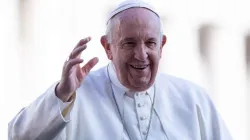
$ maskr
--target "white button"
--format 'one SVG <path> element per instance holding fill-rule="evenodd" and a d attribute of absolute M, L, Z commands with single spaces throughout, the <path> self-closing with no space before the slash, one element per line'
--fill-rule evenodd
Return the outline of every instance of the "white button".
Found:
<path fill-rule="evenodd" d="M 141 118 L 140 116 L 140 120 L 144 120 L 148 118 L 146 116 L 142 116 Z"/>
<path fill-rule="evenodd" d="M 143 135 L 147 135 L 147 132 L 145 131 L 144 130 Z"/>
<path fill-rule="evenodd" d="M 141 103 L 140 104 L 139 102 L 138 107 L 143 107 L 145 105 Z"/>

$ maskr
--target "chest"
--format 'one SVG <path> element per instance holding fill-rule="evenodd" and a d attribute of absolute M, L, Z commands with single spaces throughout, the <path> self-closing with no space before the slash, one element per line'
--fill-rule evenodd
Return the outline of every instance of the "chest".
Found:
<path fill-rule="evenodd" d="M 145 138 L 144 135 L 150 123 L 151 124 L 150 129 L 148 135 L 148 140 L 158 139 L 161 140 L 180 140 L 178 139 L 187 140 L 195 140 L 200 138 L 199 133 L 199 129 L 196 118 L 192 110 L 186 111 L 181 108 L 177 106 L 173 106 L 169 107 L 165 106 L 167 104 L 160 104 L 161 108 L 157 103 L 154 107 L 151 120 L 149 120 L 149 110 L 146 104 L 142 104 L 147 100 L 139 100 L 127 102 L 126 101 L 123 107 L 123 119 L 121 119 L 117 106 L 111 96 L 103 94 L 90 96 L 86 96 L 83 94 L 80 96 L 78 96 L 70 115 L 71 120 L 66 129 L 69 137 L 68 139 L 72 139 L 76 140 L 85 139 L 97 140 L 102 139 L 104 140 L 117 139 L 117 140 L 122 139 L 128 140 L 129 137 L 124 127 L 124 123 L 126 126 L 126 128 L 133 139 L 140 140 Z"/>

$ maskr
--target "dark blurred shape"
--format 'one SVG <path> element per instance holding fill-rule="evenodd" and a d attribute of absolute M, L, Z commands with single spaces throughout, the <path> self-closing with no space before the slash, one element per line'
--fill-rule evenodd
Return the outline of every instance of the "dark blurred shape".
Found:
<path fill-rule="evenodd" d="M 214 44 L 212 44 L 216 41 L 216 37 L 215 34 L 217 29 L 211 24 L 202 24 L 198 29 L 198 38 L 199 48 L 198 48 L 201 60 L 201 61 L 203 64 L 203 69 L 207 85 L 211 90 L 210 95 L 212 98 L 215 104 L 217 103 L 216 93 L 212 90 L 214 90 L 216 86 L 213 82 L 217 79 L 214 79 L 213 63 L 211 57 L 211 52 L 213 52 L 215 48 Z"/>
<path fill-rule="evenodd" d="M 198 42 L 199 40 L 199 49 L 200 55 L 203 61 L 206 61 L 204 62 L 209 63 L 209 61 L 210 53 L 209 53 L 211 48 L 210 43 L 210 42 L 212 39 L 212 33 L 214 29 L 214 28 L 215 27 L 210 24 L 206 24 L 202 25 L 198 30 L 199 38 Z"/>
<path fill-rule="evenodd" d="M 245 36 L 245 57 L 247 72 L 247 82 L 246 89 L 247 91 L 246 90 L 247 96 L 247 118 L 250 118 L 250 101 L 249 103 L 250 99 L 250 34 L 249 34 Z M 247 130 L 250 130 L 250 122 L 248 119 L 247 122 L 248 120 L 247 125 L 248 123 L 247 127 L 248 126 Z M 250 137 L 250 132 L 248 135 L 249 139 Z"/>
<path fill-rule="evenodd" d="M 32 0 L 19 0 L 19 29 L 20 29 L 19 34 L 19 38 L 22 43 L 24 43 L 28 40 L 31 35 L 31 33 L 33 29 L 32 18 L 33 20 L 33 7 L 35 6 L 31 4 L 33 4 Z"/>
<path fill-rule="evenodd" d="M 245 58 L 247 69 L 248 74 L 250 75 L 250 34 L 248 34 L 245 38 L 245 51 L 246 55 L 245 53 Z"/>

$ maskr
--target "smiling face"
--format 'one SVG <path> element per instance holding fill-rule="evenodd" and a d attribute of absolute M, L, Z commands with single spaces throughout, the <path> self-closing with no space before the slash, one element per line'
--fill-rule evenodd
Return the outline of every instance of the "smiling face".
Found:
<path fill-rule="evenodd" d="M 134 91 L 142 91 L 147 89 L 153 84 L 158 70 L 159 62 L 161 57 L 162 49 L 166 41 L 166 36 L 162 36 L 161 33 L 159 17 L 158 17 L 151 11 L 144 8 L 131 8 L 120 13 L 113 18 L 113 22 L 110 37 L 112 41 L 108 42 L 107 39 L 102 38 L 101 42 L 104 47 L 108 57 L 113 63 L 115 67 L 117 76 L 122 85 Z"/>

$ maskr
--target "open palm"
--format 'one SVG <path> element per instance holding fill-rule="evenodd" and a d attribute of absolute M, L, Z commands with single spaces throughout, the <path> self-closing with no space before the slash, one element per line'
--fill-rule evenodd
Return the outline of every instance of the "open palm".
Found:
<path fill-rule="evenodd" d="M 89 37 L 80 41 L 73 50 L 70 55 L 69 58 L 64 64 L 62 75 L 61 79 L 56 89 L 56 94 L 60 99 L 64 101 L 68 101 L 69 99 L 76 90 L 87 75 L 92 68 L 97 64 L 98 60 L 98 59 L 99 58 L 95 57 L 90 60 L 82 67 L 80 67 L 80 63 L 84 62 L 83 61 L 80 57 L 81 54 L 83 50 L 85 50 L 87 47 L 87 42 L 89 42 L 91 38 Z"/>

